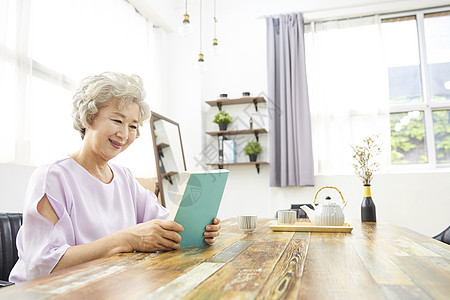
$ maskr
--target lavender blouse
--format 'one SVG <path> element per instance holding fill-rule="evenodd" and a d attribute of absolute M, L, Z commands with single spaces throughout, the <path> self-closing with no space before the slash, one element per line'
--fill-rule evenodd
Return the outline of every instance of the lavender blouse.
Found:
<path fill-rule="evenodd" d="M 94 241 L 122 229 L 154 219 L 167 219 L 168 211 L 158 203 L 156 196 L 148 190 L 143 188 L 134 178 L 129 169 L 112 164 L 108 164 L 113 172 L 113 179 L 110 183 L 106 184 L 95 178 L 71 158 L 66 158 L 49 165 L 39 167 L 32 175 L 27 189 L 23 219 L 23 224 L 19 231 L 17 238 L 17 245 L 19 258 L 10 275 L 10 282 L 19 282 L 33 279 L 49 274 L 69 247 Z M 49 220 L 38 213 L 36 206 L 45 194 L 59 218 L 55 227 Z"/>

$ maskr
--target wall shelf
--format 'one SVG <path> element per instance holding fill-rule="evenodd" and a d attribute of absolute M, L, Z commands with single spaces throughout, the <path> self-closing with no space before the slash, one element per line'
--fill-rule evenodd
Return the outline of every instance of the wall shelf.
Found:
<path fill-rule="evenodd" d="M 226 135 L 231 135 L 250 134 L 254 134 L 257 141 L 260 138 L 258 137 L 259 133 L 267 133 L 267 130 L 263 128 L 259 129 L 255 129 L 237 130 L 217 131 L 213 132 L 207 132 L 205 133 L 213 136 Z"/>
<path fill-rule="evenodd" d="M 267 130 L 263 128 L 261 129 L 255 129 L 237 130 L 229 130 L 223 131 L 205 132 L 208 134 L 213 136 L 216 135 L 233 135 L 244 134 L 263 133 L 267 133 Z"/>
<path fill-rule="evenodd" d="M 204 101 L 211 106 L 216 106 L 221 110 L 223 105 L 243 104 L 252 103 L 255 105 L 256 112 L 257 110 L 258 112 L 257 103 L 265 103 L 266 101 L 264 97 L 243 97 L 241 98 L 229 99 L 227 98 L 209 101 Z"/>
<path fill-rule="evenodd" d="M 263 128 L 254 129 L 252 122 L 250 125 L 251 129 L 237 130 L 230 130 L 216 131 L 206 132 L 206 134 L 213 136 L 218 136 L 219 150 L 219 160 L 223 160 L 223 140 L 225 139 L 225 135 L 233 135 L 250 134 L 254 134 L 257 141 L 259 141 L 259 134 L 267 133 L 267 130 Z M 220 111 L 223 105 L 231 105 L 248 104 L 253 103 L 257 112 L 258 110 L 258 103 L 267 103 L 266 99 L 263 97 L 242 97 L 233 99 L 223 98 L 215 100 L 209 101 L 204 102 L 213 107 L 217 106 Z M 218 166 L 220 170 L 225 166 L 248 165 L 255 165 L 258 173 L 260 172 L 260 165 L 269 164 L 268 162 L 260 161 L 255 162 L 247 162 L 225 163 L 221 162 L 213 163 L 209 163 L 206 165 L 213 166 Z"/>
<path fill-rule="evenodd" d="M 158 144 L 157 145 L 158 150 L 159 149 L 163 149 L 164 148 L 169 147 L 169 145 L 165 143 L 160 143 Z"/>
<path fill-rule="evenodd" d="M 162 175 L 163 177 L 168 176 L 172 176 L 178 174 L 178 172 L 176 172 L 170 171 L 172 172 L 163 173 Z"/>
<path fill-rule="evenodd" d="M 258 175 L 260 170 L 260 165 L 267 165 L 270 163 L 263 161 L 256 161 L 254 162 L 245 162 L 227 163 L 209 163 L 206 165 L 214 166 L 218 166 L 220 170 L 221 169 L 225 166 L 231 166 L 248 165 L 255 165 L 257 169 Z"/>
<path fill-rule="evenodd" d="M 169 181 L 171 183 L 169 184 L 173 184 L 173 182 L 171 178 L 171 176 L 178 174 L 178 172 L 171 171 L 171 172 L 164 173 L 160 176 L 163 178 Z"/>

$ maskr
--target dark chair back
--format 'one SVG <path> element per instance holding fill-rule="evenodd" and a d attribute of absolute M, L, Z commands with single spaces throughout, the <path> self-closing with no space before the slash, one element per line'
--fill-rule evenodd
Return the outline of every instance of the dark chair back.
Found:
<path fill-rule="evenodd" d="M 439 234 L 433 238 L 450 245 L 450 225 L 449 227 Z"/>
<path fill-rule="evenodd" d="M 275 218 L 278 218 L 278 212 L 281 211 L 296 211 L 297 213 L 297 218 L 302 218 L 307 219 L 308 217 L 306 213 L 303 209 L 299 208 L 304 205 L 305 205 L 311 208 L 311 209 L 315 209 L 314 208 L 312 204 L 291 204 L 291 209 L 285 209 L 276 211 Z"/>
<path fill-rule="evenodd" d="M 22 213 L 0 213 L 0 280 L 7 281 L 10 273 L 13 267 L 18 259 L 18 254 L 16 244 L 16 240 L 17 234 L 19 230 L 22 225 Z"/>

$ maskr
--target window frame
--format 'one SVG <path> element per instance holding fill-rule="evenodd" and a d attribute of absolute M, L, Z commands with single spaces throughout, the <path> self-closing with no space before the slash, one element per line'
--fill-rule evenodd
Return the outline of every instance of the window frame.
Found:
<path fill-rule="evenodd" d="M 8 131 L 12 133 L 7 136 L 6 145 L 6 151 L 0 155 L 0 163 L 15 164 L 30 166 L 39 166 L 50 161 L 44 154 L 51 151 L 45 151 L 45 145 L 37 143 L 38 139 L 33 131 L 44 132 L 39 126 L 33 126 L 33 122 L 39 122 L 36 112 L 32 110 L 33 105 L 39 106 L 40 98 L 51 99 L 41 91 L 39 100 L 33 93 L 45 86 L 46 90 L 68 93 L 65 97 L 52 97 L 56 101 L 64 101 L 70 104 L 72 96 L 78 85 L 78 81 L 83 77 L 93 73 L 94 68 L 87 70 L 85 75 L 71 68 L 60 68 L 35 53 L 33 47 L 38 40 L 34 41 L 35 33 L 40 32 L 49 35 L 45 30 L 35 28 L 33 20 L 37 16 L 40 21 L 45 21 L 46 17 L 42 13 L 47 13 L 47 6 L 52 6 L 52 3 L 47 1 L 44 6 L 36 6 L 44 9 L 36 9 L 28 0 L 25 6 L 18 6 L 7 3 L 0 5 L 9 15 L 0 24 L 6 23 L 5 34 L 1 33 L 0 48 L 0 65 L 11 66 L 14 72 L 14 76 L 10 76 L 13 94 L 12 111 L 9 115 L 16 116 L 11 121 L 7 119 L 7 125 L 13 125 Z M 111 64 L 114 71 L 139 74 L 143 78 L 153 79 L 154 71 L 149 69 L 148 65 L 154 58 L 153 48 L 157 47 L 161 38 L 159 33 L 155 38 L 153 22 L 137 11 L 133 4 L 123 0 L 107 1 L 105 0 L 96 4 L 87 1 L 73 5 L 77 13 L 89 12 L 88 16 L 93 21 L 97 18 L 95 12 L 104 10 L 106 4 L 107 15 L 122 19 L 131 25 L 124 30 L 139 28 L 137 36 L 130 40 L 135 42 L 137 38 L 142 42 L 137 49 L 142 49 L 138 52 L 139 61 L 129 60 L 135 64 L 129 64 L 139 70 L 135 72 L 130 68 L 123 68 L 125 64 Z M 75 131 L 71 131 L 65 138 L 79 141 L 79 136 Z M 67 32 L 77 31 L 77 23 L 72 22 Z M 116 34 L 117 28 L 109 26 L 108 31 L 112 35 Z M 56 15 L 60 15 L 73 13 L 68 9 Z M 49 114 L 53 113 L 51 105 L 44 105 L 48 110 Z M 59 155 L 64 155 L 68 151 L 61 150 Z M 97 73 L 106 70 L 97 68 Z M 46 121 L 52 118 L 46 117 L 41 119 Z M 1 72 L 2 78 L 7 72 Z M 146 171 L 137 171 L 146 175 Z M 44 43 L 40 43 L 45 47 L 49 47 Z M 108 63 L 103 67 L 111 67 Z M 55 114 L 61 115 L 56 110 Z M 77 79 L 75 75 L 82 77 Z M 69 143 L 63 143 L 64 147 Z M 109 48 L 113 45 L 113 40 Z"/>
<path fill-rule="evenodd" d="M 434 131 L 432 113 L 437 110 L 450 110 L 450 100 L 431 101 L 430 79 L 428 67 L 426 48 L 424 19 L 426 14 L 429 14 L 450 11 L 450 6 L 444 6 L 444 7 L 416 10 L 397 13 L 387 14 L 380 15 L 380 21 L 387 19 L 399 18 L 411 16 L 415 17 L 417 29 L 418 44 L 423 101 L 419 103 L 403 103 L 389 104 L 389 114 L 396 113 L 408 112 L 416 110 L 424 112 L 425 140 L 428 162 L 422 164 L 418 163 L 410 164 L 392 164 L 391 156 L 389 154 L 389 169 L 393 171 L 412 170 L 426 170 L 435 169 L 440 171 L 444 168 L 450 168 L 450 163 L 437 163 Z"/>

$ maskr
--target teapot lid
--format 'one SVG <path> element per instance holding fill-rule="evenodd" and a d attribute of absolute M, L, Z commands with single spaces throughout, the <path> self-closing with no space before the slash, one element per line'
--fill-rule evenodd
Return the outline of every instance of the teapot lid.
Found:
<path fill-rule="evenodd" d="M 324 203 L 322 204 L 325 206 L 337 206 L 337 204 L 333 201 L 332 200 L 330 196 L 326 196 L 325 199 Z"/>

